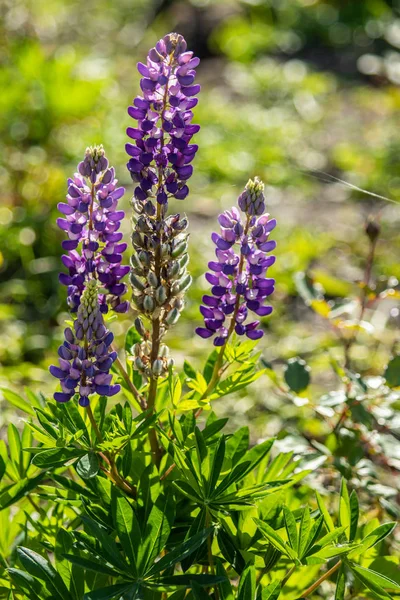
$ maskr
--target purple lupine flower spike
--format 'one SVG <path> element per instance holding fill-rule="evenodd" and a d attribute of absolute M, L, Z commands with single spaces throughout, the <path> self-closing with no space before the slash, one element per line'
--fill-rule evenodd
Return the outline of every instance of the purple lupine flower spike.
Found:
<path fill-rule="evenodd" d="M 244 219 L 236 207 L 221 214 L 218 219 L 221 229 L 220 234 L 212 233 L 212 239 L 216 246 L 216 260 L 209 263 L 210 272 L 206 273 L 206 279 L 211 285 L 211 295 L 205 295 L 200 310 L 204 318 L 205 327 L 196 328 L 196 333 L 203 338 L 214 337 L 214 346 L 223 346 L 234 330 L 238 335 L 246 335 L 249 339 L 256 340 L 263 336 L 259 320 L 249 320 L 249 313 L 254 312 L 259 318 L 271 314 L 273 308 L 267 304 L 267 300 L 274 290 L 275 280 L 267 277 L 267 270 L 275 261 L 275 256 L 267 256 L 276 246 L 276 242 L 269 239 L 270 232 L 276 227 L 276 219 L 270 219 L 269 213 L 264 214 L 265 209 L 264 184 L 257 178 L 248 182 L 244 191 L 238 198 L 239 208 L 246 214 Z"/>
<path fill-rule="evenodd" d="M 126 243 L 121 242 L 123 235 L 119 230 L 125 212 L 118 210 L 118 202 L 125 192 L 124 187 L 117 187 L 114 168 L 110 168 L 102 146 L 101 146 L 87 148 L 84 159 L 78 166 L 78 172 L 68 180 L 67 203 L 59 203 L 58 207 L 64 217 L 57 220 L 58 226 L 67 233 L 69 239 L 62 241 L 62 247 L 68 253 L 62 256 L 63 263 L 68 270 L 68 274 L 61 273 L 59 279 L 62 284 L 68 286 L 68 304 L 71 311 L 76 312 L 88 279 L 93 277 L 99 280 L 106 290 L 106 294 L 100 294 L 99 298 L 101 312 L 106 313 L 110 307 L 117 312 L 126 312 L 130 304 L 120 298 L 126 293 L 126 285 L 120 281 L 129 271 L 129 267 L 121 264 L 122 254 L 127 247 Z"/>
<path fill-rule="evenodd" d="M 143 95 L 136 97 L 128 110 L 129 115 L 138 122 L 137 127 L 129 127 L 126 132 L 133 142 L 126 144 L 126 150 L 130 158 L 127 166 L 133 180 L 138 183 L 134 193 L 136 199 L 149 215 L 154 209 L 148 199 L 155 196 L 158 203 L 165 206 L 171 196 L 181 200 L 187 196 L 189 189 L 186 182 L 191 177 L 193 170 L 191 163 L 199 147 L 191 142 L 192 136 L 199 131 L 200 126 L 192 123 L 193 114 L 192 110 L 198 101 L 195 97 L 200 90 L 200 86 L 193 83 L 200 60 L 187 51 L 186 41 L 180 34 L 172 33 L 165 36 L 149 52 L 146 64 L 138 63 L 138 70 L 142 77 L 140 84 Z"/>
<path fill-rule="evenodd" d="M 110 349 L 113 339 L 113 334 L 106 329 L 98 300 L 98 283 L 92 278 L 87 284 L 81 298 L 76 320 L 74 322 L 74 331 L 70 328 L 64 329 L 65 341 L 58 351 L 59 357 L 59 367 L 51 365 L 49 369 L 52 375 L 60 380 L 62 391 L 54 394 L 55 400 L 59 402 L 68 402 L 77 392 L 79 395 L 79 404 L 84 407 L 89 405 L 89 396 L 94 393 L 106 396 L 112 396 L 120 390 L 120 385 L 112 385 L 112 376 L 109 372 L 111 367 L 118 354 Z"/>

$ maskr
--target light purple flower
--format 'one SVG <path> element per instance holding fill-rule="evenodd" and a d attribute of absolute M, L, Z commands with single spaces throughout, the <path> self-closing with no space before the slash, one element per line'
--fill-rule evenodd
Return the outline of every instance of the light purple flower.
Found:
<path fill-rule="evenodd" d="M 212 233 L 212 239 L 216 247 L 216 260 L 209 263 L 210 272 L 206 273 L 206 279 L 211 285 L 211 295 L 205 295 L 200 310 L 204 318 L 204 327 L 196 328 L 196 333 L 203 338 L 214 337 L 214 345 L 223 346 L 234 330 L 239 335 L 245 335 L 252 340 L 260 339 L 264 334 L 260 327 L 260 320 L 251 320 L 251 312 L 260 318 L 271 314 L 272 309 L 267 300 L 274 290 L 275 280 L 267 277 L 268 268 L 275 262 L 275 256 L 267 255 L 276 248 L 276 242 L 269 239 L 270 233 L 276 226 L 276 219 L 270 219 L 269 214 L 262 214 L 265 209 L 264 186 L 257 178 L 249 181 L 244 192 L 239 196 L 238 203 L 245 214 L 243 217 L 237 207 L 219 215 L 220 233 Z"/>
<path fill-rule="evenodd" d="M 152 210 L 149 198 L 155 197 L 158 203 L 165 206 L 171 196 L 181 200 L 186 197 L 189 191 L 187 180 L 191 177 L 193 170 L 191 163 L 199 147 L 192 143 L 192 136 L 200 130 L 199 125 L 192 124 L 193 110 L 198 101 L 195 97 L 200 90 L 200 85 L 194 84 L 196 69 L 200 61 L 190 51 L 186 51 L 187 45 L 183 37 L 175 32 L 163 37 L 149 52 L 146 63 L 138 63 L 138 70 L 142 77 L 140 84 L 143 95 L 134 98 L 133 105 L 128 108 L 128 114 L 138 122 L 136 127 L 128 127 L 127 133 L 131 140 L 126 145 L 126 151 L 130 158 L 127 167 L 134 182 L 138 183 L 134 193 L 137 201 L 144 204 L 149 215 Z"/>
<path fill-rule="evenodd" d="M 62 242 L 62 247 L 68 253 L 62 256 L 62 261 L 69 273 L 60 273 L 60 282 L 68 287 L 68 306 L 73 313 L 78 309 L 83 291 L 89 278 L 95 277 L 107 291 L 99 296 L 100 308 L 103 313 L 107 312 L 109 307 L 118 312 L 126 312 L 130 305 L 121 299 L 126 290 L 126 285 L 120 281 L 129 271 L 129 267 L 122 265 L 122 255 L 128 245 L 122 241 L 123 235 L 119 230 L 121 221 L 124 217 L 124 212 L 118 209 L 118 202 L 125 192 L 124 187 L 118 187 L 114 169 L 108 167 L 108 161 L 105 156 L 103 146 L 87 148 L 84 160 L 78 166 L 78 172 L 68 180 L 67 203 L 59 203 L 58 207 L 63 216 L 57 220 L 57 224 L 68 235 L 68 239 Z"/>
<path fill-rule="evenodd" d="M 82 296 L 74 326 L 74 331 L 69 327 L 64 330 L 65 340 L 58 350 L 59 358 L 59 366 L 51 365 L 49 369 L 51 374 L 59 380 L 62 391 L 54 393 L 54 397 L 57 402 L 67 402 L 77 393 L 79 397 L 79 404 L 84 407 L 89 405 L 89 396 L 95 393 L 106 396 L 112 396 L 120 390 L 120 385 L 112 385 L 112 376 L 109 371 L 118 354 L 110 349 L 113 339 L 113 334 L 106 329 L 100 309 L 98 298 L 98 284 L 92 278 L 87 284 Z"/>

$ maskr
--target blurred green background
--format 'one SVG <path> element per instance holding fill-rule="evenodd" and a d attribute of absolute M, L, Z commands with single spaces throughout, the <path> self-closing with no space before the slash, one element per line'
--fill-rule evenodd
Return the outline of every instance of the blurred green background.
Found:
<path fill-rule="evenodd" d="M 210 343 L 194 338 L 193 329 L 201 321 L 197 305 L 206 286 L 203 273 L 213 253 L 210 238 L 218 212 L 231 206 L 250 176 L 259 175 L 265 182 L 269 211 L 278 217 L 275 311 L 265 324 L 267 333 L 260 346 L 266 359 L 279 366 L 284 359 L 300 354 L 312 364 L 317 389 L 326 389 L 332 383 L 321 370 L 327 360 L 323 351 L 330 347 L 341 357 L 331 330 L 298 297 L 293 278 L 297 271 L 308 270 L 330 297 L 346 297 L 357 292 L 356 281 L 362 279 L 368 244 L 362 228 L 368 215 L 380 216 L 383 240 L 378 245 L 374 275 L 395 286 L 400 278 L 399 250 L 400 198 L 400 3 L 381 0 L 346 1 L 292 0 L 85 0 L 1 0 L 0 45 L 0 385 L 20 391 L 26 384 L 50 394 L 53 384 L 46 368 L 54 360 L 66 315 L 65 288 L 58 285 L 62 234 L 56 226 L 57 204 L 66 194 L 66 178 L 73 172 L 87 145 L 101 142 L 127 191 L 123 202 L 128 215 L 123 228 L 129 240 L 129 199 L 134 189 L 125 167 L 125 128 L 129 123 L 126 108 L 140 89 L 136 64 L 167 31 L 181 32 L 202 61 L 197 76 L 203 87 L 195 119 L 202 127 L 196 141 L 200 146 L 188 200 L 171 207 L 188 213 L 191 223 L 191 269 L 194 279 L 184 315 L 169 339 L 178 363 L 191 356 L 196 364 L 210 349 Z M 358 368 L 381 374 L 399 330 L 399 311 L 395 303 L 387 302 L 375 318 L 375 333 L 356 347 Z M 222 410 L 261 420 L 265 401 L 265 381 L 252 387 L 253 395 L 229 401 Z M 329 178 L 322 171 L 394 200 L 390 202 L 365 196 Z M 121 342 L 131 316 L 114 321 L 111 326 Z"/>

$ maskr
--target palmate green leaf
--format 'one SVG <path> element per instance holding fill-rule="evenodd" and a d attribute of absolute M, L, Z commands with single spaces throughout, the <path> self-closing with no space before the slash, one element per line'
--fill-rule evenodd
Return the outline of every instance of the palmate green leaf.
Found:
<path fill-rule="evenodd" d="M 310 532 L 311 525 L 311 521 L 310 512 L 308 507 L 303 509 L 299 532 L 297 553 L 300 558 L 302 558 L 307 548 Z"/>
<path fill-rule="evenodd" d="M 191 585 L 191 589 L 194 600 L 206 600 L 210 598 L 209 594 L 196 582 L 192 580 Z"/>
<path fill-rule="evenodd" d="M 50 597 L 48 591 L 44 589 L 42 583 L 36 579 L 26 572 L 16 568 L 10 568 L 6 570 L 12 581 L 17 588 L 17 589 L 21 589 L 29 600 L 44 600 Z"/>
<path fill-rule="evenodd" d="M 345 570 L 343 564 L 340 568 L 337 578 L 336 583 L 335 596 L 334 600 L 344 600 L 345 594 L 346 583 Z"/>
<path fill-rule="evenodd" d="M 265 370 L 255 371 L 253 363 L 249 365 L 243 364 L 236 371 L 221 382 L 218 385 L 214 392 L 210 395 L 210 399 L 213 400 L 220 398 L 224 396 L 238 391 L 246 387 L 258 379 L 264 374 Z"/>
<path fill-rule="evenodd" d="M 7 435 L 9 451 L 10 455 L 10 459 L 15 466 L 20 476 L 22 476 L 23 472 L 22 461 L 22 450 L 20 438 L 19 433 L 17 429 L 14 424 L 10 423 L 8 427 Z"/>
<path fill-rule="evenodd" d="M 20 410 L 33 417 L 35 416 L 35 412 L 31 404 L 24 399 L 18 394 L 6 388 L 0 388 L 1 391 L 6 401 Z"/>
<path fill-rule="evenodd" d="M 194 582 L 201 586 L 206 587 L 215 586 L 223 582 L 224 578 L 218 575 L 198 574 L 188 573 L 183 575 L 174 575 L 159 577 L 154 583 L 147 581 L 145 583 L 147 587 L 160 590 L 167 590 L 171 588 L 182 587 L 190 588 Z"/>
<path fill-rule="evenodd" d="M 268 456 L 276 438 L 271 438 L 261 443 L 256 445 L 247 452 L 239 464 L 246 462 L 250 463 L 244 475 L 245 477 L 251 472 L 257 468 L 261 462 Z"/>
<path fill-rule="evenodd" d="M 256 584 L 256 572 L 254 564 L 248 564 L 245 568 L 241 575 L 239 583 L 238 590 L 237 600 L 255 600 Z"/>
<path fill-rule="evenodd" d="M 288 538 L 289 543 L 292 549 L 296 552 L 298 552 L 298 538 L 296 521 L 292 513 L 285 505 L 283 509 L 284 515 L 284 519 L 285 527 Z"/>
<path fill-rule="evenodd" d="M 84 573 L 81 569 L 66 559 L 65 556 L 71 552 L 73 545 L 73 539 L 70 533 L 64 529 L 61 528 L 58 532 L 56 539 L 55 548 L 56 569 L 62 578 L 66 586 L 75 600 L 81 600 L 84 592 Z"/>
<path fill-rule="evenodd" d="M 178 548 L 168 553 L 155 563 L 145 575 L 147 579 L 171 567 L 185 559 L 201 546 L 211 534 L 213 530 L 211 527 L 196 534 L 191 538 L 182 543 Z"/>
<path fill-rule="evenodd" d="M 89 554 L 90 558 L 88 558 L 85 556 L 80 556 L 73 554 L 66 554 L 65 559 L 72 563 L 72 564 L 87 570 L 97 573 L 111 576 L 112 577 L 116 577 L 119 573 L 119 571 L 115 569 L 115 567 L 108 566 L 105 561 L 100 562 L 96 557 Z"/>
<path fill-rule="evenodd" d="M 138 574 L 141 575 L 145 573 L 157 557 L 165 547 L 166 542 L 169 536 L 175 516 L 175 504 L 172 494 L 168 494 L 159 500 L 157 504 L 153 505 L 149 515 L 143 535 L 143 542 L 138 550 L 137 563 Z"/>
<path fill-rule="evenodd" d="M 328 531 L 334 531 L 335 527 L 333 523 L 333 521 L 328 511 L 322 498 L 318 492 L 316 492 L 316 496 L 319 509 L 324 518 L 324 521 Z"/>
<path fill-rule="evenodd" d="M 56 468 L 62 466 L 67 462 L 74 459 L 82 457 L 87 453 L 85 451 L 78 448 L 70 447 L 66 447 L 64 448 L 51 448 L 36 454 L 32 460 L 32 463 L 39 468 L 45 469 Z"/>
<path fill-rule="evenodd" d="M 359 516 L 359 507 L 358 498 L 354 489 L 350 495 L 349 503 L 350 501 L 350 524 L 349 541 L 354 541 L 357 533 L 358 524 Z"/>
<path fill-rule="evenodd" d="M 233 469 L 220 483 L 211 495 L 211 499 L 217 500 L 229 487 L 235 483 L 237 483 L 245 477 L 249 466 L 252 463 L 248 462 L 242 462 L 237 465 Z"/>
<path fill-rule="evenodd" d="M 22 547 L 18 547 L 17 550 L 18 556 L 21 563 L 29 574 L 44 582 L 45 585 L 51 594 L 52 599 L 57 600 L 73 600 L 61 577 L 48 561 L 32 550 Z"/>
<path fill-rule="evenodd" d="M 277 600 L 279 597 L 281 590 L 281 585 L 280 581 L 276 580 L 275 580 L 265 587 L 262 592 L 262 600 Z"/>
<path fill-rule="evenodd" d="M 217 538 L 219 547 L 222 555 L 225 559 L 240 576 L 245 567 L 245 562 L 239 547 L 235 544 L 235 540 L 232 539 L 229 534 L 225 532 L 223 528 L 220 528 L 217 533 Z"/>
<path fill-rule="evenodd" d="M 350 557 L 357 554 L 362 554 L 377 544 L 384 540 L 387 536 L 391 534 L 398 524 L 395 522 L 389 522 L 379 526 L 367 535 L 361 542 L 359 548 L 352 553 Z"/>
<path fill-rule="evenodd" d="M 10 486 L 1 492 L 0 497 L 0 511 L 10 506 L 18 501 L 38 486 L 42 479 L 43 479 L 46 474 L 42 473 L 37 476 L 33 478 L 26 478 L 22 479 L 17 483 Z"/>
<path fill-rule="evenodd" d="M 264 522 L 259 519 L 254 519 L 259 528 L 259 529 L 262 534 L 275 548 L 298 564 L 299 562 L 296 550 L 290 547 L 276 532 L 271 526 Z"/>
<path fill-rule="evenodd" d="M 347 539 L 349 540 L 350 533 L 351 519 L 351 515 L 350 500 L 348 491 L 346 483 L 343 477 L 341 483 L 339 506 L 339 523 L 345 530 L 345 534 Z"/>
<path fill-rule="evenodd" d="M 349 564 L 350 568 L 355 575 L 361 582 L 364 585 L 378 598 L 391 598 L 390 594 L 386 592 L 386 589 L 399 593 L 400 591 L 400 585 L 391 579 L 373 570 L 352 564 Z"/>
<path fill-rule="evenodd" d="M 216 558 L 216 575 L 220 576 L 225 578 L 224 581 L 219 584 L 218 587 L 219 596 L 220 600 L 234 600 L 234 595 L 232 587 L 230 581 L 226 572 L 223 565 L 222 560 Z"/>
<path fill-rule="evenodd" d="M 141 529 L 135 513 L 128 500 L 114 488 L 112 490 L 112 506 L 113 520 L 117 531 L 118 537 L 124 550 L 130 565 L 134 574 L 137 574 L 137 566 L 136 568 L 138 548 L 141 542 Z"/>
<path fill-rule="evenodd" d="M 76 470 L 79 476 L 84 480 L 93 478 L 97 476 L 100 466 L 99 460 L 96 452 L 89 452 L 81 457 L 76 466 Z"/>
<path fill-rule="evenodd" d="M 316 553 L 326 546 L 327 546 L 337 539 L 340 535 L 344 533 L 345 529 L 343 527 L 339 527 L 328 533 L 320 539 L 316 540 L 314 544 L 309 546 L 307 549 L 306 556 L 308 556 Z"/>
<path fill-rule="evenodd" d="M 327 546 L 320 550 L 307 557 L 306 562 L 309 565 L 314 564 L 318 564 L 319 562 L 328 560 L 335 557 L 344 555 L 348 554 L 360 545 L 356 544 L 347 544 L 349 545 Z"/>
<path fill-rule="evenodd" d="M 226 446 L 225 441 L 225 436 L 222 435 L 219 440 L 218 444 L 214 452 L 213 458 L 212 460 L 209 479 L 207 487 L 207 493 L 209 494 L 216 488 L 223 464 L 224 460 Z"/>
<path fill-rule="evenodd" d="M 131 584 L 118 584 L 99 589 L 86 593 L 83 597 L 84 600 L 112 600 L 121 598 L 121 594 L 123 594 L 127 592 L 131 592 L 130 598 L 133 600 L 139 600 L 135 593 L 139 586 L 135 584 L 129 583 Z"/>
<path fill-rule="evenodd" d="M 107 560 L 114 566 L 123 572 L 129 570 L 127 563 L 123 559 L 120 553 L 117 545 L 106 529 L 91 518 L 83 516 L 81 518 L 85 526 L 89 531 L 91 535 L 97 539 L 101 546 L 102 553 Z"/>

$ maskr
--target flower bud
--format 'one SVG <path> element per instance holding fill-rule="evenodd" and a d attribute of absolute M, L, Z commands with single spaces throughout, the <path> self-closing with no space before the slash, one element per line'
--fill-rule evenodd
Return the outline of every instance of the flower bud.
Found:
<path fill-rule="evenodd" d="M 179 319 L 180 315 L 179 311 L 175 308 L 173 308 L 167 315 L 165 319 L 165 322 L 170 326 L 174 325 Z"/>
<path fill-rule="evenodd" d="M 157 377 L 161 375 L 163 371 L 163 364 L 162 360 L 158 359 L 157 359 L 153 362 L 152 367 L 152 369 L 153 375 Z"/>

